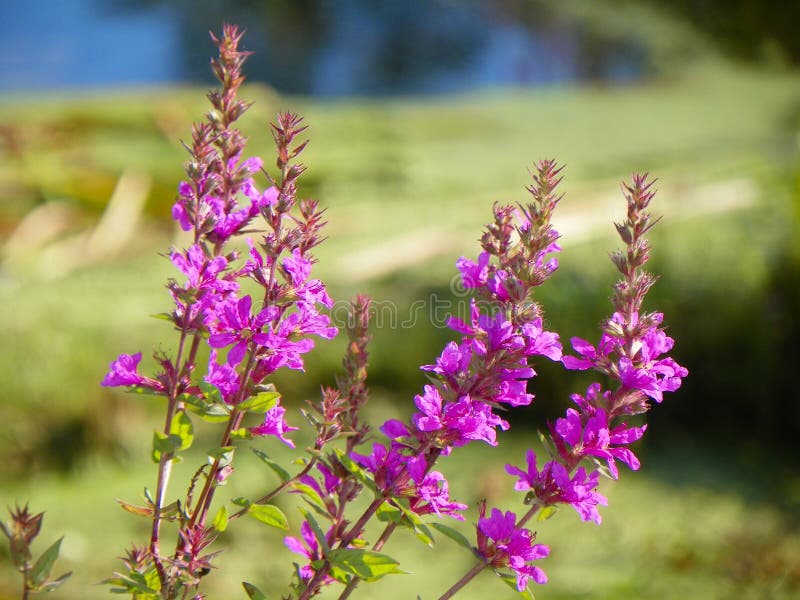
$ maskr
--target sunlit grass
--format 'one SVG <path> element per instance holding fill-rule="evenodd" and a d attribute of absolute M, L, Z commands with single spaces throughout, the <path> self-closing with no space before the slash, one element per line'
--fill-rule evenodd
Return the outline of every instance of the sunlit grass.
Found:
<path fill-rule="evenodd" d="M 300 110 L 311 126 L 305 191 L 327 205 L 330 239 L 320 248 L 318 270 L 338 299 L 365 290 L 378 299 L 396 301 L 401 315 L 432 293 L 447 298 L 456 257 L 477 252 L 476 240 L 493 201 L 524 201 L 525 167 L 536 158 L 553 156 L 566 164 L 562 269 L 540 293 L 550 322 L 566 335 L 589 335 L 606 312 L 614 269 L 604 256 L 615 246 L 611 221 L 623 213 L 617 182 L 636 168 L 659 175 L 661 190 L 653 210 L 666 215 L 653 241 L 657 269 L 663 276 L 654 301 L 678 327 L 706 327 L 714 321 L 703 301 L 722 298 L 726 308 L 765 286 L 775 257 L 791 235 L 787 168 L 796 157 L 798 79 L 793 75 L 749 73 L 724 67 L 672 80 L 619 88 L 558 88 L 445 98 L 328 103 L 279 97 L 256 85 L 244 92 L 257 102 L 242 125 L 252 140 L 251 152 L 272 160 L 266 123 L 279 108 Z M 143 351 L 146 370 L 154 347 L 170 351 L 177 342 L 165 323 L 147 316 L 166 310 L 170 301 L 162 283 L 173 274 L 167 261 L 155 254 L 180 241 L 166 221 L 185 156 L 177 141 L 205 109 L 198 89 L 4 104 L 0 120 L 19 144 L 2 146 L 0 228 L 9 234 L 28 210 L 44 202 L 65 202 L 74 212 L 66 232 L 48 247 L 5 259 L 0 272 L 0 390 L 0 455 L 0 506 L 29 499 L 34 510 L 46 510 L 45 537 L 65 535 L 63 568 L 76 570 L 75 578 L 56 594 L 63 599 L 108 597 L 97 581 L 108 575 L 129 541 L 144 539 L 142 525 L 117 507 L 114 497 L 132 501 L 155 476 L 146 445 L 161 413 L 157 401 L 99 388 L 98 382 L 117 353 Z M 541 542 L 553 545 L 553 555 L 544 565 L 552 582 L 539 590 L 538 598 L 644 599 L 793 598 L 799 594 L 800 541 L 781 508 L 749 490 L 759 485 L 738 465 L 721 487 L 718 480 L 733 460 L 723 449 L 669 453 L 605 488 L 611 502 L 602 527 L 582 524 L 568 508 L 539 526 Z M 410 412 L 409 400 L 425 381 L 417 366 L 433 359 L 449 334 L 421 319 L 416 329 L 378 329 L 372 349 L 373 422 Z M 121 173 L 132 168 L 153 178 L 142 236 L 128 241 L 121 255 L 83 265 L 68 263 L 56 244 L 93 226 Z M 238 582 L 246 578 L 278 595 L 290 578 L 280 532 L 236 524 L 222 542 L 226 549 L 209 581 L 210 598 L 242 597 Z M 400 531 L 394 553 L 414 576 L 398 576 L 359 593 L 361 598 L 433 598 L 470 566 L 470 557 L 445 539 L 432 551 Z M 481 498 L 504 504 L 511 481 L 500 472 L 504 461 L 522 463 L 527 434 L 521 425 L 501 451 L 478 445 L 442 462 L 456 498 L 473 505 Z M 343 345 L 324 342 L 309 360 L 309 376 L 288 374 L 278 381 L 296 424 L 298 404 L 332 379 Z M 229 485 L 230 496 L 259 493 L 272 477 L 245 458 Z M 515 595 L 487 573 L 469 586 L 463 598 L 511 598 Z M 562 413 L 566 395 L 551 396 L 545 380 L 537 382 L 538 412 Z M 0 599 L 14 597 L 13 577 L 5 563 L 0 572 Z M 691 460 L 699 477 L 675 478 L 676 461 Z M 287 511 L 295 528 L 300 518 L 288 502 Z M 198 455 L 177 470 L 197 467 Z"/>

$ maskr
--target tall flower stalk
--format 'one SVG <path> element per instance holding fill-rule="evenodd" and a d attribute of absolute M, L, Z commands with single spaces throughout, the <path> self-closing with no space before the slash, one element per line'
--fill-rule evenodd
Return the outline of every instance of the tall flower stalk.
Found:
<path fill-rule="evenodd" d="M 152 527 L 147 547 L 134 547 L 126 561 L 129 570 L 108 581 L 133 593 L 156 593 L 163 598 L 177 598 L 198 587 L 215 553 L 203 554 L 226 522 L 225 511 L 211 524 L 207 521 L 216 490 L 232 472 L 233 440 L 272 435 L 291 447 L 294 443 L 285 435 L 295 429 L 286 423 L 279 393 L 266 380 L 280 368 L 303 369 L 303 355 L 315 346 L 311 335 L 331 339 L 338 333 L 321 309 L 333 306 L 323 283 L 309 276 L 314 260 L 311 250 L 321 241 L 322 212 L 315 201 L 297 199 L 297 180 L 306 168 L 295 160 L 307 144 L 297 139 L 305 129 L 299 116 L 282 112 L 271 127 L 277 150 L 277 173 L 266 190 L 259 190 L 254 178 L 263 166 L 259 158 L 245 156 L 246 139 L 234 124 L 250 106 L 236 96 L 244 79 L 241 68 L 249 53 L 239 50 L 242 32 L 233 26 L 225 26 L 220 37 L 211 36 L 220 53 L 211 65 L 221 87 L 208 93 L 211 108 L 204 122 L 194 125 L 185 175 L 172 212 L 182 229 L 192 234 L 193 244 L 187 249 L 173 249 L 168 257 L 182 276 L 167 283 L 175 308 L 163 316 L 176 327 L 179 337 L 175 355 L 155 354 L 162 371 L 152 378 L 138 373 L 141 354 L 119 356 L 112 364 L 102 385 L 121 386 L 166 397 L 166 415 L 163 428 L 154 434 L 153 457 L 158 465 L 155 496 L 147 495 L 145 508 L 122 504 L 132 512 L 150 517 Z M 210 454 L 211 464 L 196 471 L 184 501 L 166 505 L 171 467 L 178 453 L 189 448 L 194 437 L 190 413 L 224 424 L 217 450 Z M 264 231 L 256 241 L 248 238 L 250 250 L 243 264 L 230 244 L 235 235 Z M 165 552 L 161 531 L 164 520 L 177 522 L 176 550 Z M 240 283 L 247 278 L 262 288 L 259 296 L 243 295 Z M 247 413 L 263 414 L 260 425 L 242 427 Z M 210 349 L 208 366 L 198 364 L 199 351 L 203 344 Z M 274 506 L 268 512 L 278 523 L 286 519 Z"/>
<path fill-rule="evenodd" d="M 558 504 L 570 504 L 584 521 L 602 522 L 598 507 L 607 505 L 607 500 L 598 490 L 601 474 L 617 479 L 618 473 L 617 460 L 636 471 L 641 463 L 629 447 L 644 435 L 647 426 L 630 425 L 629 417 L 646 412 L 650 408 L 649 401 L 662 402 L 664 393 L 676 390 L 689 372 L 667 355 L 675 343 L 664 331 L 662 313 L 642 313 L 643 300 L 656 279 L 643 268 L 649 260 L 649 244 L 645 236 L 656 223 L 647 209 L 654 195 L 653 183 L 646 174 L 634 174 L 630 182 L 622 185 L 627 204 L 627 219 L 615 226 L 626 248 L 613 254 L 611 259 L 623 277 L 615 284 L 612 302 L 615 312 L 603 324 L 601 337 L 596 346 L 580 338 L 572 338 L 571 343 L 578 356 L 563 356 L 560 361 L 569 370 L 593 370 L 606 378 L 606 384 L 592 383 L 584 394 L 571 395 L 575 407 L 567 409 L 566 415 L 549 425 L 549 435 L 541 436 L 550 458 L 540 469 L 535 451 L 528 449 L 525 469 L 506 464 L 506 472 L 518 478 L 514 489 L 525 492 L 524 503 L 528 508 L 520 518 L 510 511 L 504 514 L 496 508 L 488 519 L 483 506 L 477 528 L 477 552 L 482 561 L 442 595 L 439 600 L 447 600 L 485 568 L 509 568 L 519 591 L 526 589 L 529 580 L 544 584 L 547 580 L 543 570 L 528 563 L 549 554 L 546 546 L 532 544 L 536 536 L 523 527 L 538 512 L 546 519 Z"/>

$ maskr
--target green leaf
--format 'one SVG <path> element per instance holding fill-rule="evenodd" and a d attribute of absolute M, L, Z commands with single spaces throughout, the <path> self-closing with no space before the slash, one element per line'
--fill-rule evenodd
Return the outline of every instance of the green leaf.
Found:
<path fill-rule="evenodd" d="M 247 440 L 252 439 L 253 436 L 250 429 L 246 428 L 241 428 L 233 430 L 230 435 L 232 439 L 240 439 Z"/>
<path fill-rule="evenodd" d="M 199 398 L 195 396 L 187 394 L 183 394 L 179 398 L 191 411 L 199 416 L 204 420 L 208 422 L 223 422 L 228 420 L 231 411 L 220 397 L 219 392 L 216 387 L 205 382 L 200 382 L 199 386 L 205 394 L 205 398 Z"/>
<path fill-rule="evenodd" d="M 378 519 L 383 522 L 391 522 L 399 525 L 403 524 L 403 514 L 400 508 L 387 502 L 380 505 L 375 514 Z"/>
<path fill-rule="evenodd" d="M 228 520 L 228 514 L 227 509 L 224 505 L 220 507 L 212 521 L 212 526 L 218 531 L 223 532 L 227 528 Z"/>
<path fill-rule="evenodd" d="M 268 525 L 279 529 L 288 530 L 288 520 L 282 511 L 277 506 L 266 504 L 268 505 L 251 504 L 248 508 L 248 514 L 259 521 Z"/>
<path fill-rule="evenodd" d="M 175 416 L 172 421 L 170 432 L 171 435 L 176 435 L 180 438 L 181 442 L 179 450 L 186 450 L 191 446 L 193 439 L 193 426 L 191 421 L 185 411 L 180 411 Z"/>
<path fill-rule="evenodd" d="M 141 516 L 151 518 L 154 514 L 154 510 L 152 506 L 140 507 L 126 502 L 120 499 L 116 499 L 116 500 L 124 510 L 128 512 L 137 516 Z"/>
<path fill-rule="evenodd" d="M 540 522 L 544 521 L 552 517 L 558 511 L 558 507 L 554 505 L 543 506 L 538 515 L 536 519 Z"/>
<path fill-rule="evenodd" d="M 313 532 L 318 545 L 322 550 L 322 555 L 325 556 L 331 551 L 326 537 L 321 527 L 311 513 L 306 510 L 301 508 L 300 511 L 306 521 L 307 521 Z"/>
<path fill-rule="evenodd" d="M 393 499 L 392 504 L 386 503 L 382 504 L 376 512 L 377 518 L 382 521 L 394 523 L 412 530 L 418 539 L 425 544 L 432 547 L 433 545 L 433 536 L 429 528 L 421 520 L 418 515 L 409 509 L 407 499 Z"/>
<path fill-rule="evenodd" d="M 467 549 L 472 549 L 472 545 L 465 536 L 455 529 L 440 523 L 431 523 L 431 527 L 435 529 L 458 544 Z"/>
<path fill-rule="evenodd" d="M 181 446 L 182 442 L 181 438 L 176 435 L 167 435 L 160 431 L 154 431 L 152 455 L 153 462 L 159 463 L 163 455 L 168 454 L 173 454 Z"/>
<path fill-rule="evenodd" d="M 58 588 L 61 585 L 72 575 L 72 572 L 67 572 L 57 578 L 56 579 L 44 582 L 40 587 L 40 590 L 43 591 L 48 592 Z"/>
<path fill-rule="evenodd" d="M 138 395 L 159 396 L 165 397 L 166 393 L 162 391 L 157 391 L 150 388 L 134 386 L 131 386 L 125 389 L 129 393 Z"/>
<path fill-rule="evenodd" d="M 135 571 L 130 571 L 127 576 L 116 572 L 113 577 L 102 580 L 101 583 L 120 586 L 120 588 L 112 588 L 110 592 L 124 594 L 126 593 L 135 594 L 136 600 L 156 600 L 160 598 L 158 591 L 160 585 L 157 574 L 155 572 L 155 580 L 152 575 L 155 569 L 151 569 L 147 576 Z"/>
<path fill-rule="evenodd" d="M 212 384 L 205 381 L 201 381 L 197 384 L 203 393 L 207 402 L 212 403 L 225 405 L 222 399 L 218 388 Z"/>
<path fill-rule="evenodd" d="M 252 447 L 252 450 L 260 460 L 273 470 L 280 479 L 282 483 L 288 482 L 291 478 L 290 474 L 273 460 L 266 454 L 260 450 Z"/>
<path fill-rule="evenodd" d="M 276 406 L 281 396 L 280 393 L 273 391 L 265 391 L 249 398 L 236 406 L 238 410 L 246 411 L 256 413 L 265 413 Z"/>
<path fill-rule="evenodd" d="M 241 496 L 231 500 L 231 502 L 239 506 L 246 508 L 253 504 L 250 500 L 242 496 Z"/>
<path fill-rule="evenodd" d="M 405 573 L 398 568 L 399 562 L 387 555 L 369 550 L 351 549 L 334 549 L 326 557 L 331 565 L 331 576 L 342 582 L 347 582 L 347 576 L 358 577 L 368 582 L 377 580 L 389 574 L 400 574 Z"/>
<path fill-rule="evenodd" d="M 373 492 L 376 498 L 384 497 L 378 489 L 373 478 L 359 465 L 340 449 L 336 448 L 335 451 L 341 465 L 360 482 Z"/>
<path fill-rule="evenodd" d="M 219 467 L 225 467 L 232 463 L 235 451 L 235 446 L 223 446 L 208 451 L 207 454 L 209 460 L 209 464 L 213 464 L 215 461 L 219 461 Z"/>
<path fill-rule="evenodd" d="M 60 538 L 43 553 L 36 562 L 31 571 L 31 580 L 36 587 L 40 586 L 48 579 L 53 566 L 59 555 L 60 547 L 64 537 Z"/>
<path fill-rule="evenodd" d="M 311 501 L 311 502 L 324 510 L 325 509 L 325 505 L 322 499 L 316 490 L 309 485 L 295 482 L 290 485 L 292 490 L 298 491 Z"/>
<path fill-rule="evenodd" d="M 517 580 L 515 575 L 510 573 L 502 573 L 496 570 L 495 572 L 499 578 L 511 588 L 515 591 L 523 598 L 526 600 L 536 600 L 532 592 L 529 588 L 519 591 L 517 587 Z"/>
<path fill-rule="evenodd" d="M 174 322 L 173 314 L 169 313 L 156 313 L 158 314 L 154 314 L 148 315 L 151 317 L 156 319 L 170 321 L 170 322 Z"/>
<path fill-rule="evenodd" d="M 262 592 L 254 585 L 250 583 L 246 582 L 242 582 L 242 585 L 249 598 L 252 600 L 267 600 L 266 595 Z"/>

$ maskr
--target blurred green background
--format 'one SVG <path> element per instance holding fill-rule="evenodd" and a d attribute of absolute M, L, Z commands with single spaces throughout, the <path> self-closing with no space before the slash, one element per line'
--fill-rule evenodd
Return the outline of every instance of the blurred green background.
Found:
<path fill-rule="evenodd" d="M 128 543 L 144 539 L 144 525 L 118 508 L 115 497 L 135 502 L 143 487 L 155 484 L 148 443 L 163 410 L 157 401 L 99 387 L 107 366 L 120 352 L 143 351 L 147 370 L 153 349 L 173 350 L 177 341 L 163 322 L 147 317 L 170 306 L 163 282 L 174 273 L 159 252 L 185 242 L 168 217 L 186 155 L 179 142 L 206 110 L 207 30 L 229 19 L 247 26 L 246 48 L 255 50 L 243 96 L 255 103 L 241 122 L 253 154 L 273 163 L 268 123 L 279 109 L 303 113 L 311 140 L 301 194 L 319 199 L 327 209 L 329 239 L 319 250 L 318 271 L 338 300 L 366 291 L 384 306 L 397 303 L 398 326 L 388 321 L 374 331 L 371 368 L 373 422 L 411 414 L 413 396 L 426 381 L 417 366 L 431 362 L 451 336 L 429 308 L 464 305 L 452 288 L 456 257 L 477 255 L 477 239 L 494 203 L 525 201 L 526 166 L 550 156 L 567 165 L 557 227 L 563 234 L 561 268 L 540 293 L 549 323 L 564 336 L 595 337 L 615 276 L 607 254 L 617 246 L 611 221 L 625 214 L 618 181 L 639 169 L 660 178 L 654 212 L 665 216 L 653 235 L 653 270 L 662 277 L 646 306 L 665 312 L 678 361 L 691 371 L 682 388 L 648 414 L 649 432 L 637 449 L 643 469 L 603 485 L 610 501 L 601 528 L 581 523 L 570 509 L 539 526 L 539 540 L 554 549 L 543 565 L 552 582 L 536 591 L 538 599 L 777 599 L 800 598 L 800 398 L 795 383 L 800 295 L 800 19 L 796 5 L 781 2 L 647 1 L 340 2 L 184 2 L 75 0 L 45 13 L 14 1 L 0 9 L 0 16 L 18 26 L 0 45 L 0 416 L 0 506 L 27 501 L 47 514 L 39 549 L 66 534 L 60 567 L 77 573 L 53 598 L 100 598 L 108 595 L 96 582 L 111 573 Z M 456 498 L 473 506 L 481 498 L 516 507 L 502 463 L 520 463 L 538 428 L 565 411 L 569 393 L 582 390 L 589 380 L 540 363 L 534 406 L 515 412 L 501 448 L 470 447 L 441 462 Z M 218 571 L 207 577 L 210 598 L 243 597 L 237 586 L 243 578 L 277 591 L 289 581 L 289 556 L 276 533 L 237 526 L 224 535 Z M 415 574 L 362 589 L 354 598 L 434 598 L 471 565 L 470 558 L 445 540 L 433 551 L 398 533 L 389 551 Z M 304 374 L 282 374 L 276 381 L 297 424 L 300 404 L 336 375 L 344 342 L 319 343 Z M 273 481 L 243 453 L 229 495 L 257 494 Z M 463 591 L 463 598 L 515 597 L 502 583 L 485 574 Z M 19 597 L 4 547 L 0 551 L 0 599 Z M 214 443 L 216 431 L 198 424 L 198 450 Z M 198 460 L 179 466 L 173 490 Z M 288 458 L 288 452 L 264 440 L 262 448 Z M 284 506 L 296 527 L 300 517 L 287 501 Z M 71 18 L 83 25 L 67 37 Z"/>

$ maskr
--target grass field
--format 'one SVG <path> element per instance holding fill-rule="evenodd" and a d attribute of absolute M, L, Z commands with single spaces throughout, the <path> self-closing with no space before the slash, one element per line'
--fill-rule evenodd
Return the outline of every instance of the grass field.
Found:
<path fill-rule="evenodd" d="M 379 300 L 394 301 L 403 316 L 416 300 L 454 299 L 449 289 L 457 256 L 476 254 L 476 239 L 494 201 L 525 201 L 526 167 L 537 158 L 553 156 L 568 165 L 558 226 L 564 235 L 562 270 L 541 293 L 550 320 L 565 336 L 588 335 L 604 313 L 614 274 L 605 254 L 614 247 L 612 220 L 624 212 L 617 182 L 634 170 L 649 170 L 661 179 L 655 212 L 665 215 L 653 242 L 659 274 L 658 303 L 673 324 L 705 312 L 706 297 L 741 298 L 765 285 L 777 256 L 791 242 L 793 180 L 800 127 L 800 79 L 790 74 L 754 72 L 713 64 L 676 79 L 615 88 L 570 87 L 441 98 L 326 103 L 278 96 L 254 85 L 243 93 L 257 102 L 241 126 L 252 139 L 251 152 L 272 161 L 265 124 L 277 110 L 289 107 L 305 115 L 311 128 L 305 191 L 328 207 L 328 241 L 320 248 L 318 270 L 338 299 L 365 290 Z M 175 346 L 163 323 L 148 317 L 168 306 L 163 283 L 172 272 L 156 253 L 182 241 L 167 220 L 184 157 L 178 141 L 204 109 L 198 89 L 179 89 L 28 101 L 5 99 L 0 112 L 0 233 L 5 241 L 0 279 L 0 420 L 0 507 L 29 499 L 34 510 L 47 510 L 42 544 L 65 534 L 62 567 L 78 573 L 54 598 L 100 598 L 108 595 L 96 582 L 108 574 L 131 539 L 142 539 L 140 524 L 117 508 L 115 497 L 132 501 L 155 478 L 147 447 L 160 410 L 156 403 L 98 387 L 109 361 L 122 352 L 144 351 Z M 785 599 L 800 598 L 799 477 L 764 451 L 748 463 L 738 446 L 708 446 L 676 434 L 673 446 L 642 446 L 643 470 L 604 487 L 610 500 L 601 528 L 581 523 L 570 509 L 539 525 L 539 539 L 554 549 L 543 565 L 552 582 L 536 592 L 541 599 Z M 434 358 L 449 335 L 422 319 L 412 329 L 386 327 L 375 332 L 373 422 L 410 412 L 409 396 L 425 382 L 415 367 Z M 245 578 L 278 595 L 290 576 L 285 566 L 291 558 L 273 531 L 234 527 L 221 543 L 227 548 L 209 582 L 209 598 L 244 597 L 236 589 Z M 400 576 L 361 590 L 354 598 L 434 598 L 470 566 L 469 557 L 445 539 L 432 551 L 400 533 L 391 552 L 416 576 Z M 510 485 L 498 466 L 509 459 L 520 464 L 531 433 L 519 427 L 502 450 L 472 447 L 442 463 L 456 498 L 472 505 L 482 497 L 503 503 Z M 336 373 L 342 342 L 321 347 L 309 361 L 309 377 L 282 376 L 277 384 L 294 407 Z M 122 204 L 143 206 L 124 217 L 139 224 L 130 235 L 109 240 L 97 234 L 116 186 Z M 246 459 L 230 483 L 230 496 L 258 493 L 271 479 Z M 515 597 L 507 587 L 485 574 L 466 589 L 463 598 Z M 15 581 L 0 553 L 0 599 L 15 598 Z M 547 411 L 563 412 L 563 399 L 547 398 L 545 381 L 537 390 Z M 33 210 L 40 211 L 27 224 L 39 237 L 18 233 Z M 700 403 L 704 400 L 678 393 L 671 402 Z M 295 528 L 300 517 L 287 501 L 285 507 Z M 716 431 L 717 436 L 736 440 L 736 432 Z"/>

